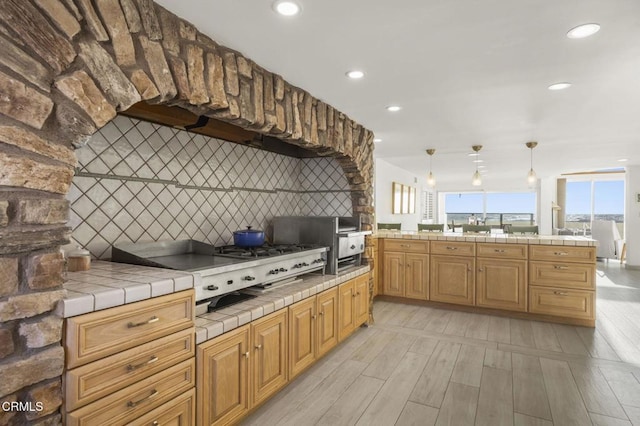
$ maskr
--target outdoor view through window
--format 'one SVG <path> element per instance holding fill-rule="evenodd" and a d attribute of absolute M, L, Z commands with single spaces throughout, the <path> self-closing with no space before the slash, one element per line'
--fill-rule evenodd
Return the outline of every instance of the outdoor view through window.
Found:
<path fill-rule="evenodd" d="M 566 190 L 566 201 L 565 226 L 576 231 L 583 231 L 588 234 L 592 220 L 615 220 L 620 234 L 624 238 L 623 230 L 624 216 L 624 180 L 589 180 L 587 181 L 567 181 Z"/>
<path fill-rule="evenodd" d="M 524 193 L 451 193 L 445 195 L 445 202 L 446 222 L 450 225 L 460 226 L 469 223 L 469 217 L 473 216 L 477 224 L 484 224 L 499 227 L 506 224 L 519 225 L 535 225 L 536 195 L 533 191 Z"/>

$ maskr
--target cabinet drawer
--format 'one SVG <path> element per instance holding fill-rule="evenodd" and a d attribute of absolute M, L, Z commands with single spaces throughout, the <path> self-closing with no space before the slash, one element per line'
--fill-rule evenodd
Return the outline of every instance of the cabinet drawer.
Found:
<path fill-rule="evenodd" d="M 195 359 L 190 359 L 167 369 L 97 401 L 76 410 L 67 415 L 66 422 L 67 426 L 116 425 L 124 425 L 167 402 L 194 387 L 195 383 Z"/>
<path fill-rule="evenodd" d="M 431 254 L 440 254 L 462 256 L 475 256 L 475 248 L 476 244 L 472 242 L 443 241 L 442 241 L 431 241 Z"/>
<path fill-rule="evenodd" d="M 477 257 L 493 258 L 522 259 L 527 259 L 527 245 L 519 244 L 501 244 L 481 243 L 477 243 Z"/>
<path fill-rule="evenodd" d="M 595 294 L 593 291 L 575 290 L 569 290 L 561 288 L 529 286 L 530 294 L 530 312 L 533 313 L 584 319 L 594 319 L 595 307 Z"/>
<path fill-rule="evenodd" d="M 530 260 L 552 261 L 571 262 L 579 262 L 590 263 L 596 261 L 596 254 L 595 247 L 562 246 L 530 245 L 529 248 L 529 256 Z"/>
<path fill-rule="evenodd" d="M 193 326 L 194 316 L 194 301 L 193 290 L 173 294 L 113 308 L 106 310 L 67 319 L 66 326 L 65 346 L 67 355 L 67 368 L 73 368 L 139 345 Z"/>
<path fill-rule="evenodd" d="M 384 250 L 387 251 L 404 252 L 427 253 L 429 252 L 429 241 L 427 240 L 396 239 L 384 239 Z"/>
<path fill-rule="evenodd" d="M 65 378 L 66 396 L 66 410 L 71 411 L 121 389 L 140 380 L 162 371 L 171 366 L 189 358 L 195 356 L 195 335 L 193 327 L 122 352 L 66 372 Z"/>
<path fill-rule="evenodd" d="M 563 287 L 566 288 L 574 288 L 591 290 L 595 289 L 595 265 L 558 262 L 530 262 L 530 272 L 529 281 L 530 285 Z"/>
<path fill-rule="evenodd" d="M 195 396 L 195 388 L 181 395 L 175 399 L 164 404 L 130 423 L 131 426 L 159 426 L 164 425 L 187 426 L 195 426 L 196 422 L 195 411 L 196 407 Z"/>

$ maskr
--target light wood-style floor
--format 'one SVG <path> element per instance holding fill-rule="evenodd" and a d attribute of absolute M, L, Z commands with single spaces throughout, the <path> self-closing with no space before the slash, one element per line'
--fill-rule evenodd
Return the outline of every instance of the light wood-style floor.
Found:
<path fill-rule="evenodd" d="M 587 425 L 640 425 L 640 272 L 624 270 L 616 261 L 598 262 L 597 325 L 594 329 L 467 313 L 380 301 L 374 304 L 375 324 L 359 330 L 340 346 L 300 376 L 242 423 L 248 425 L 454 425 L 582 426 Z"/>

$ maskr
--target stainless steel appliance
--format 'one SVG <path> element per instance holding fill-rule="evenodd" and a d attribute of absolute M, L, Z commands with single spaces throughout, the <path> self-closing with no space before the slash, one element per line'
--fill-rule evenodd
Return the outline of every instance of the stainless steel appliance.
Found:
<path fill-rule="evenodd" d="M 327 247 L 307 244 L 278 244 L 247 248 L 234 246 L 217 247 L 194 240 L 122 243 L 112 246 L 112 261 L 180 270 L 198 273 L 201 277 L 201 284 L 196 289 L 196 302 L 208 303 L 211 309 L 230 304 L 220 299 L 228 299 L 232 302 L 240 301 L 241 296 L 252 297 L 251 295 L 239 294 L 239 290 L 254 286 L 266 286 L 290 280 L 300 275 L 325 269 Z"/>
<path fill-rule="evenodd" d="M 361 224 L 358 218 L 348 217 L 323 216 L 317 217 L 294 216 L 282 216 L 273 218 L 273 239 L 276 244 L 316 244 L 328 247 L 326 273 L 335 274 L 349 266 L 360 265 L 362 254 L 365 248 L 365 235 L 369 235 L 372 231 L 361 231 Z"/>

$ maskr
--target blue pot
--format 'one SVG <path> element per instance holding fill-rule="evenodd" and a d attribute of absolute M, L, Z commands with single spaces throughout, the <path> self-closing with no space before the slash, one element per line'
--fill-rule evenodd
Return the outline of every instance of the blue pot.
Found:
<path fill-rule="evenodd" d="M 265 236 L 263 231 L 259 230 L 255 230 L 251 229 L 251 226 L 247 226 L 247 230 L 241 230 L 233 232 L 234 240 L 234 245 L 241 247 L 255 247 L 263 245 L 265 241 Z"/>

